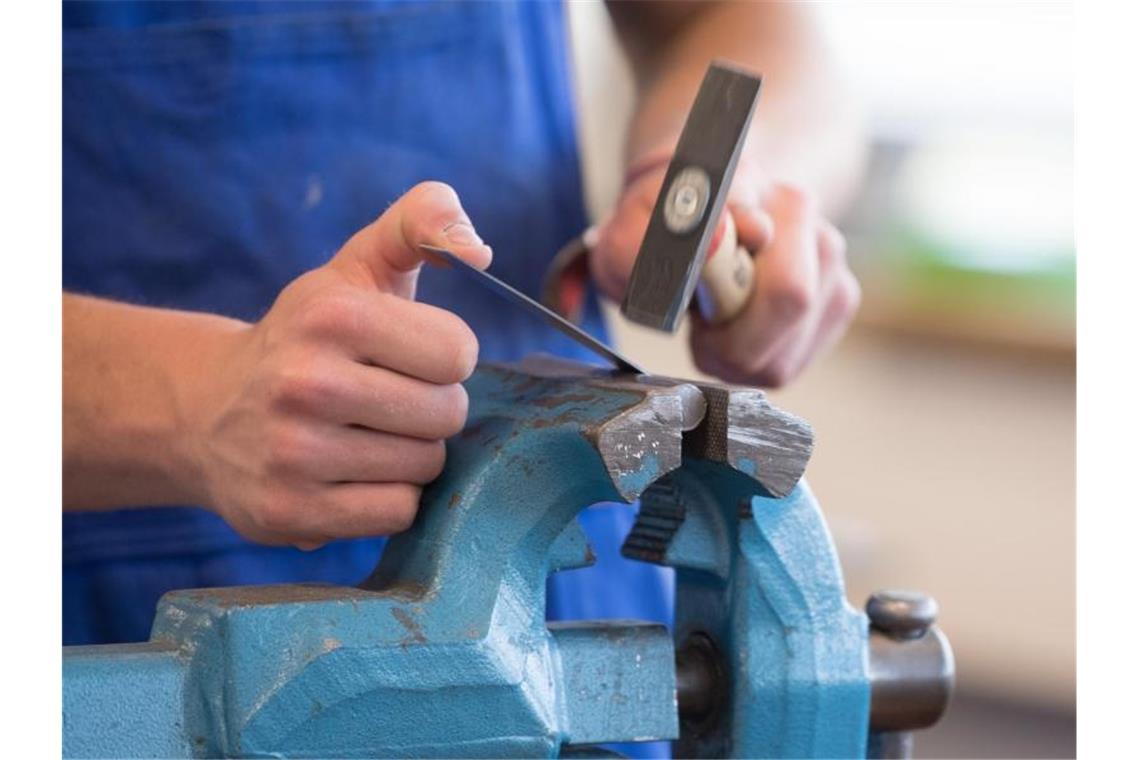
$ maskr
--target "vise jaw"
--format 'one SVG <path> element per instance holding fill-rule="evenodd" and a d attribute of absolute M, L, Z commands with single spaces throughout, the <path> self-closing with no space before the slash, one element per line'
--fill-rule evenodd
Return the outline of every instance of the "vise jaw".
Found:
<path fill-rule="evenodd" d="M 872 709 L 868 619 L 847 604 L 834 548 L 815 500 L 801 478 L 813 444 L 807 424 L 770 406 L 761 391 L 607 372 L 547 358 L 533 358 L 513 366 L 483 365 L 467 383 L 471 403 L 468 427 L 448 443 L 446 469 L 425 491 L 415 525 L 389 543 L 375 571 L 357 589 L 315 584 L 176 591 L 161 600 L 149 643 L 64 649 L 64 756 L 485 757 L 554 757 L 604 742 L 676 739 L 679 756 L 860 757 L 867 752 Z M 672 635 L 661 625 L 624 621 L 547 624 L 544 620 L 546 579 L 551 573 L 592 564 L 594 555 L 575 515 L 589 504 L 639 498 L 642 506 L 622 554 L 677 569 L 676 621 Z M 896 714 L 891 730 L 910 725 Z"/>

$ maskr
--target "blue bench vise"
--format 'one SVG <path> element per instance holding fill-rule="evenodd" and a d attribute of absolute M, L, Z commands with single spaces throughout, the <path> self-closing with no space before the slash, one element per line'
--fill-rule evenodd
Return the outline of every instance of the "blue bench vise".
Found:
<path fill-rule="evenodd" d="M 909 753 L 911 730 L 936 722 L 949 699 L 954 667 L 949 645 L 934 624 L 934 601 L 920 595 L 886 591 L 871 598 L 865 615 L 847 604 L 837 555 L 817 503 L 801 478 L 813 444 L 809 426 L 770 405 L 760 390 L 611 373 L 540 356 L 509 366 L 483 365 L 467 383 L 471 401 L 468 428 L 449 442 L 446 471 L 425 490 L 415 526 L 391 540 L 375 572 L 358 587 L 278 585 L 175 591 L 161 599 L 149 642 L 63 649 L 64 756 L 71 757 L 600 757 L 602 743 L 670 739 L 681 757 L 901 757 Z M 547 575 L 593 563 L 592 550 L 575 517 L 595 502 L 641 499 L 641 509 L 622 554 L 677 569 L 675 627 L 632 621 L 544 622 Z"/>

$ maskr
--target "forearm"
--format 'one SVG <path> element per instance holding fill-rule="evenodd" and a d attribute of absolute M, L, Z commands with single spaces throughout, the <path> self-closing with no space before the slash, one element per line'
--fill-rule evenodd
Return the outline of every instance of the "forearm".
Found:
<path fill-rule="evenodd" d="M 65 509 L 103 509 L 123 507 L 195 503 L 201 495 L 196 485 L 196 457 L 190 435 L 196 402 L 205 368 L 216 366 L 230 339 L 245 327 L 244 323 L 211 315 L 132 306 L 94 298 L 65 294 L 63 300 L 63 488 Z"/>
<path fill-rule="evenodd" d="M 639 102 L 628 134 L 627 154 L 630 161 L 672 148 L 709 62 L 722 57 L 764 74 L 762 95 L 742 160 L 756 163 L 766 175 L 802 186 L 819 198 L 825 209 L 836 210 L 848 200 L 862 169 L 863 155 L 857 116 L 811 16 L 813 10 L 805 4 L 768 2 L 664 3 L 656 7 L 641 3 L 610 2 L 611 14 L 635 70 Z"/>

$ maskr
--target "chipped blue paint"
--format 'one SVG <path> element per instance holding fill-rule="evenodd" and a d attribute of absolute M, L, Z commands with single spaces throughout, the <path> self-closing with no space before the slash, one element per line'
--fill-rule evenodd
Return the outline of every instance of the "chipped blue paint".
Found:
<path fill-rule="evenodd" d="M 739 457 L 734 465 L 735 469 L 749 476 L 754 477 L 757 475 L 757 465 L 755 461 L 747 457 Z"/>
<path fill-rule="evenodd" d="M 639 493 L 649 486 L 662 472 L 658 458 L 655 454 L 649 453 L 643 457 L 642 466 L 638 469 L 623 473 L 619 477 L 619 487 L 621 491 L 629 493 Z"/>

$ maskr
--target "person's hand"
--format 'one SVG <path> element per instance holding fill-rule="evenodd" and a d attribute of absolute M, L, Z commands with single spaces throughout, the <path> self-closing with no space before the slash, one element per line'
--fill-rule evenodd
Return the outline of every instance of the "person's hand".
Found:
<path fill-rule="evenodd" d="M 811 195 L 789 185 L 769 182 L 742 158 L 726 205 L 736 225 L 739 243 L 754 254 L 755 277 L 753 293 L 742 311 L 727 324 L 711 326 L 694 313 L 691 322 L 690 344 L 697 368 L 728 382 L 771 387 L 782 386 L 798 375 L 814 356 L 828 349 L 842 337 L 860 302 L 860 287 L 847 265 L 845 240 L 840 232 L 822 216 Z M 631 178 L 611 217 L 599 227 L 596 245 L 590 257 L 591 271 L 603 294 L 621 301 L 667 167 L 662 160 Z"/>
<path fill-rule="evenodd" d="M 478 238 L 453 189 L 440 183 L 423 183 L 404 195 L 374 222 L 353 236 L 328 264 L 303 275 L 287 286 L 262 320 L 236 334 L 216 365 L 203 367 L 204 387 L 193 413 L 201 498 L 244 536 L 260 542 L 315 548 L 334 538 L 390 534 L 408 528 L 417 512 L 421 486 L 437 477 L 444 465 L 444 439 L 460 431 L 465 423 L 468 399 L 460 383 L 474 371 L 479 346 L 469 326 L 449 311 L 412 301 L 421 260 L 420 243 L 444 246 L 481 269 L 491 262 L 491 250 Z"/>

